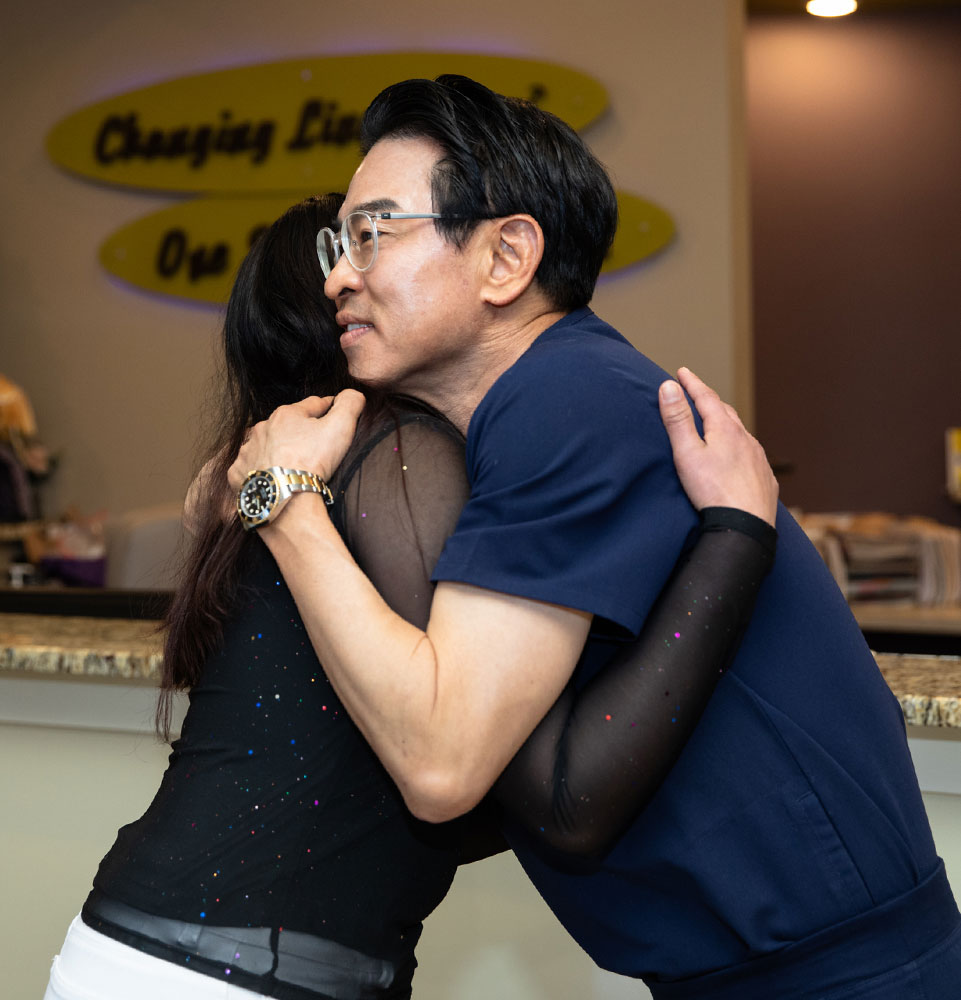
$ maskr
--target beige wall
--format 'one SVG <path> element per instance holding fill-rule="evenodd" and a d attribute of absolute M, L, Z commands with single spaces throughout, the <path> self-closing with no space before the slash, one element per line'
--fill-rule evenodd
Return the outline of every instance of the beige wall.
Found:
<path fill-rule="evenodd" d="M 166 203 L 161 197 L 100 187 L 68 176 L 47 161 L 42 144 L 48 128 L 75 108 L 149 82 L 207 69 L 292 56 L 402 48 L 470 49 L 536 57 L 571 65 L 600 79 L 610 92 L 611 111 L 585 134 L 621 187 L 656 201 L 675 216 L 679 238 L 661 257 L 604 282 L 595 299 L 595 309 L 668 369 L 687 362 L 711 379 L 724 394 L 747 404 L 750 380 L 746 305 L 747 273 L 740 93 L 742 17 L 739 0 L 604 0 L 599 4 L 489 0 L 481 23 L 476 6 L 368 0 L 361 7 L 283 0 L 267 7 L 253 0 L 169 0 L 162 4 L 131 4 L 122 0 L 93 0 L 83 6 L 38 0 L 7 11 L 0 49 L 0 189 L 5 193 L 0 238 L 0 370 L 29 390 L 46 440 L 64 455 L 48 494 L 47 513 L 56 514 L 70 501 L 88 513 L 102 507 L 114 512 L 179 497 L 188 479 L 195 432 L 218 326 L 217 312 L 140 294 L 108 278 L 96 261 L 99 244 L 122 225 Z"/>

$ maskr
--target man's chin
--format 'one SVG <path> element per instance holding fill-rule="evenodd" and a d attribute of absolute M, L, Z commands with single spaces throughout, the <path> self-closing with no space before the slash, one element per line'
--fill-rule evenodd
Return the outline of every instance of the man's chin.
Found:
<path fill-rule="evenodd" d="M 411 384 L 412 380 L 407 372 L 396 369 L 392 371 L 390 365 L 366 365 L 359 363 L 359 359 L 351 359 L 348 355 L 348 371 L 351 378 L 362 388 L 397 394 L 414 394 Z"/>
<path fill-rule="evenodd" d="M 362 373 L 356 373 L 349 368 L 349 373 L 356 383 L 362 388 L 368 388 L 381 391 L 391 391 L 393 387 L 388 379 Z"/>

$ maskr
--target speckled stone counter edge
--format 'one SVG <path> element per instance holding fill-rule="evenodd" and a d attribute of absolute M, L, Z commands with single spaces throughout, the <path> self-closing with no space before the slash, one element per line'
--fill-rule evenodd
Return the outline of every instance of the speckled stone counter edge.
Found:
<path fill-rule="evenodd" d="M 73 649 L 67 650 L 53 646 L 36 646 L 14 647 L 5 645 L 0 648 L 0 672 L 66 677 L 89 678 L 94 677 L 118 680 L 137 680 L 155 683 L 159 677 L 162 660 L 161 653 L 145 654 L 122 651 L 105 652 L 94 649 Z"/>
<path fill-rule="evenodd" d="M 0 614 L 0 673 L 67 678 L 90 678 L 141 683 L 155 683 L 159 677 L 162 660 L 162 641 L 155 622 L 104 619 Z M 882 673 L 899 701 L 907 724 L 912 726 L 961 728 L 961 657 L 939 657 L 904 654 L 875 654 Z M 47 642 L 36 643 L 38 632 Z"/>

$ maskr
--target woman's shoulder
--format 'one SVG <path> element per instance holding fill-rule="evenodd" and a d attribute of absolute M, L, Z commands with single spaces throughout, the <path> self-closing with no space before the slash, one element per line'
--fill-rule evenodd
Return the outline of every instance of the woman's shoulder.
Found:
<path fill-rule="evenodd" d="M 358 457 L 368 470 L 381 465 L 389 475 L 402 475 L 405 480 L 412 478 L 406 474 L 413 471 L 413 464 L 431 469 L 438 474 L 448 465 L 462 471 L 464 467 L 464 437 L 457 428 L 440 413 L 420 401 L 402 397 L 391 398 L 388 408 L 360 446 Z"/>
<path fill-rule="evenodd" d="M 404 396 L 390 396 L 378 402 L 374 411 L 364 414 L 354 440 L 335 478 L 335 485 L 343 491 L 360 467 L 372 459 L 395 456 L 402 460 L 403 454 L 414 450 L 433 449 L 439 454 L 463 455 L 464 440 L 459 430 L 438 411 L 419 400 Z"/>

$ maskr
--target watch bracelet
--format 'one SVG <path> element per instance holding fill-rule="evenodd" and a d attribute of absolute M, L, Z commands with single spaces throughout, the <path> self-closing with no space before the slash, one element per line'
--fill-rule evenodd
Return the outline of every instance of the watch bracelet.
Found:
<path fill-rule="evenodd" d="M 281 470 L 288 479 L 287 488 L 292 492 L 312 492 L 320 494 L 324 499 L 325 504 L 330 507 L 334 502 L 333 495 L 324 479 L 314 473 L 304 470 L 284 468 Z M 292 478 L 299 477 L 299 481 Z"/>

